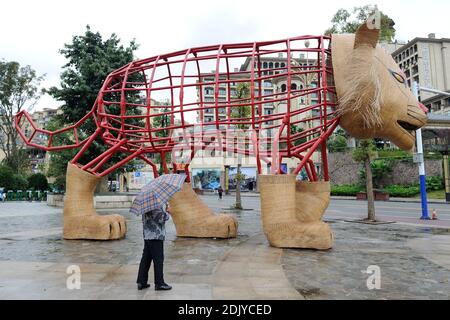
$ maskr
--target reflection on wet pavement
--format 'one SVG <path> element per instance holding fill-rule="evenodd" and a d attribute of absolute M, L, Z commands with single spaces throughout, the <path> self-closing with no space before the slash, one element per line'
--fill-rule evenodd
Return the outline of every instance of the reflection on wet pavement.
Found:
<path fill-rule="evenodd" d="M 175 237 L 175 228 L 171 220 L 167 223 L 167 239 L 165 243 L 165 276 L 167 281 L 175 286 L 173 291 L 164 293 L 150 291 L 138 293 L 135 287 L 135 278 L 143 247 L 141 220 L 123 209 L 111 210 L 100 210 L 101 214 L 118 213 L 127 217 L 128 233 L 124 240 L 106 241 L 65 240 L 61 238 L 62 209 L 49 207 L 40 203 L 7 203 L 0 207 L 0 298 L 119 299 L 315 299 L 448 299 L 450 290 L 450 232 L 446 229 L 419 227 L 398 224 L 380 225 L 370 225 L 346 222 L 338 219 L 328 219 L 335 234 L 335 246 L 329 251 L 320 251 L 271 248 L 264 237 L 260 220 L 259 198 L 244 198 L 244 207 L 254 210 L 238 211 L 226 210 L 236 216 L 239 222 L 238 236 L 234 239 L 211 239 L 179 238 Z M 66 267 L 72 264 L 81 265 L 83 289 L 76 292 L 66 289 Z M 381 273 L 381 290 L 368 290 L 366 283 L 369 274 L 365 273 L 369 265 L 379 265 Z M 233 199 L 226 196 L 222 202 L 211 196 L 203 196 L 204 200 L 218 213 L 231 206 Z M 150 280 L 154 276 L 151 269 Z"/>

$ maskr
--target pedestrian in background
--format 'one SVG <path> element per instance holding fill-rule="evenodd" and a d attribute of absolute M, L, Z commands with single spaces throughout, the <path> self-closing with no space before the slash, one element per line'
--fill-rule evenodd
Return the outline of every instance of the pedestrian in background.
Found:
<path fill-rule="evenodd" d="M 219 188 L 217 190 L 219 195 L 219 199 L 222 199 L 223 191 L 222 187 L 220 185 Z"/>

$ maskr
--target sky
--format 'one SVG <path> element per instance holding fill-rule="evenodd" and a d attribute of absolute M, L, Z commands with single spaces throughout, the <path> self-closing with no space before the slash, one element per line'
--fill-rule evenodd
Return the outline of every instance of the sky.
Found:
<path fill-rule="evenodd" d="M 95 0 L 59 1 L 41 0 L 37 1 L 13 0 L 3 0 L 0 9 L 0 59 L 18 62 L 22 65 L 29 65 L 41 75 L 45 73 L 45 79 L 42 83 L 42 87 L 59 86 L 61 69 L 66 59 L 58 52 L 66 43 L 70 43 L 73 36 L 83 34 L 88 23 L 94 32 L 99 31 L 105 39 L 115 32 L 126 46 L 134 38 L 140 46 L 135 54 L 137 59 L 141 59 L 187 48 L 210 44 L 231 43 L 272 40 L 304 35 L 320 35 L 330 26 L 333 15 L 340 8 L 348 9 L 367 4 L 375 5 L 395 21 L 396 35 L 397 40 L 407 41 L 417 37 L 425 37 L 430 33 L 436 33 L 437 38 L 450 38 L 450 24 L 448 20 L 450 9 L 450 2 L 443 0 L 370 0 L 366 1 L 348 0 L 293 1 L 289 0 L 208 0 L 167 0 L 163 1 L 145 0 L 122 1 L 112 0 L 105 1 Z M 44 94 L 35 107 L 35 111 L 45 107 L 54 108 L 63 104 Z"/>

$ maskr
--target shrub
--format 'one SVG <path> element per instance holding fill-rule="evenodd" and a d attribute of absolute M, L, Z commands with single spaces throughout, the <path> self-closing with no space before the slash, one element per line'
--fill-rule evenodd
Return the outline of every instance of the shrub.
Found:
<path fill-rule="evenodd" d="M 45 175 L 41 173 L 35 173 L 37 174 L 32 174 L 32 175 L 28 177 L 28 187 L 29 189 L 40 190 L 47 190 L 48 188 L 48 183 L 47 179 Z"/>
<path fill-rule="evenodd" d="M 14 174 L 12 178 L 13 181 L 12 190 L 26 190 L 28 186 L 28 182 L 26 178 L 23 175 L 19 174 Z"/>
<path fill-rule="evenodd" d="M 336 196 L 355 196 L 356 194 L 357 193 L 362 191 L 362 187 L 357 185 L 336 185 L 331 187 L 331 195 Z"/>
<path fill-rule="evenodd" d="M 373 180 L 374 187 L 378 188 L 382 188 L 383 186 L 381 184 L 384 178 L 391 176 L 393 164 L 392 161 L 383 159 L 377 159 L 372 161 L 370 165 L 371 165 Z M 365 184 L 365 180 L 366 176 L 365 170 L 360 170 L 359 173 L 359 177 L 362 184 Z"/>
<path fill-rule="evenodd" d="M 20 174 L 14 174 L 13 170 L 9 167 L 4 165 L 0 165 L 0 188 L 4 188 L 6 190 L 4 191 L 11 190 L 15 191 L 20 190 L 26 190 L 28 186 L 28 182 L 26 178 L 22 175 Z"/>
<path fill-rule="evenodd" d="M 419 186 L 415 185 L 408 186 L 396 185 L 391 185 L 384 188 L 384 191 L 389 193 L 390 196 L 395 197 L 412 197 L 421 192 Z"/>
<path fill-rule="evenodd" d="M 7 166 L 3 165 L 0 165 L 0 187 L 6 188 L 4 189 L 7 190 L 12 190 L 13 188 L 14 181 L 13 180 L 14 173 L 12 169 Z"/>
<path fill-rule="evenodd" d="M 443 177 L 439 176 L 427 176 L 426 179 L 426 190 L 429 191 L 433 191 L 440 190 L 444 189 L 444 181 Z"/>

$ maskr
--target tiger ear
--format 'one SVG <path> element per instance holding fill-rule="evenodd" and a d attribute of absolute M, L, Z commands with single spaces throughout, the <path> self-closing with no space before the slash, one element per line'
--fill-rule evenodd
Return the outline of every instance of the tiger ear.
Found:
<path fill-rule="evenodd" d="M 363 46 L 370 46 L 375 48 L 378 42 L 380 30 L 376 23 L 375 19 L 369 19 L 364 23 L 360 25 L 356 32 L 355 38 L 354 49 Z"/>

